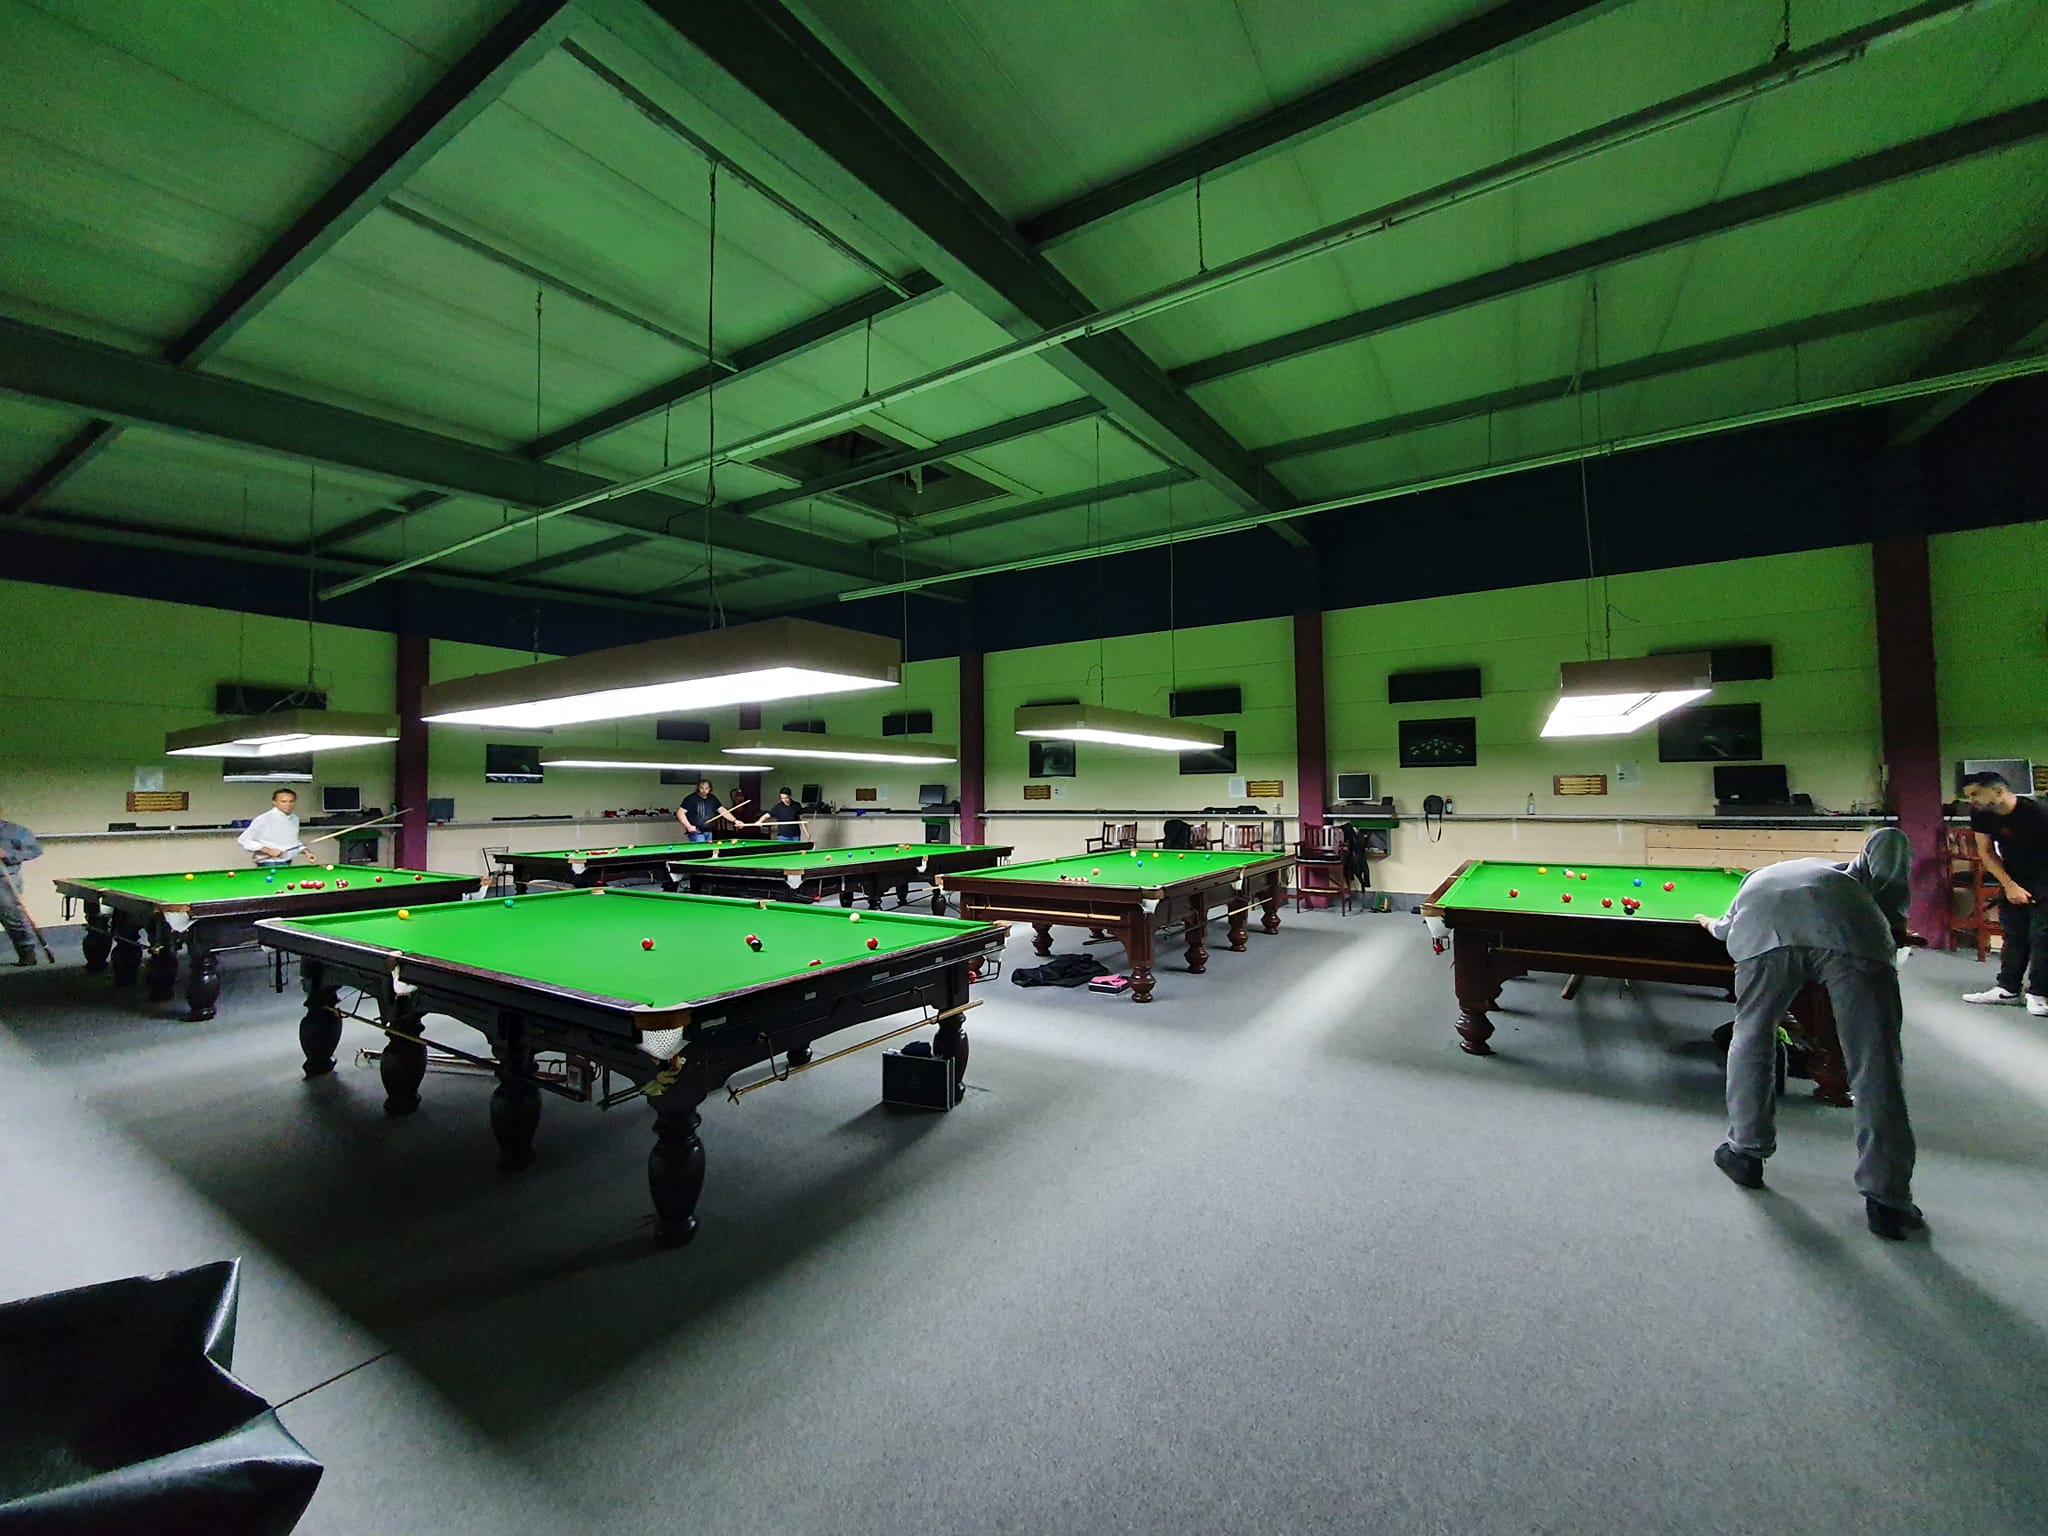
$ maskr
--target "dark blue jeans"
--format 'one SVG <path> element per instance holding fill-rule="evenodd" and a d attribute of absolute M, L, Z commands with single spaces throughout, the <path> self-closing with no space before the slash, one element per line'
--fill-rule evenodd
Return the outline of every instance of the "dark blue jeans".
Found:
<path fill-rule="evenodd" d="M 2048 899 L 2047 881 L 2038 880 L 2027 885 L 2027 889 L 2036 893 L 2036 900 L 2026 904 L 1999 902 L 2000 918 L 2003 930 L 2003 946 L 1998 984 L 2007 991 L 2048 996 Z"/>

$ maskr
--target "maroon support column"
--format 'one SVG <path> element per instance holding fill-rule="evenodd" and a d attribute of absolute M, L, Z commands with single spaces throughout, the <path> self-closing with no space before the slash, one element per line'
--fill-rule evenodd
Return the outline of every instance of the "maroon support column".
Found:
<path fill-rule="evenodd" d="M 1297 745 L 1297 801 L 1303 829 L 1322 823 L 1327 803 L 1326 765 L 1327 761 L 1324 666 L 1323 613 L 1318 609 L 1295 613 L 1293 646 Z"/>
<path fill-rule="evenodd" d="M 427 727 L 421 717 L 421 699 L 429 674 L 429 639 L 423 635 L 405 632 L 397 637 L 396 666 L 396 696 L 399 730 L 394 768 L 394 803 L 404 811 L 395 835 L 394 867 L 421 870 L 427 869 L 429 755 Z"/>
<path fill-rule="evenodd" d="M 960 841 L 968 845 L 984 842 L 985 706 L 983 653 L 979 649 L 963 653 L 959 659 L 960 752 L 959 767 Z"/>
<path fill-rule="evenodd" d="M 1882 752 L 1887 771 L 1887 802 L 1911 841 L 1914 854 L 1909 926 L 1938 947 L 1949 947 L 1949 901 L 1943 815 L 1945 793 L 1936 699 L 1936 669 L 1927 542 L 1924 535 L 1876 539 L 1871 545 L 1875 607 L 1882 620 L 1877 626 Z"/>

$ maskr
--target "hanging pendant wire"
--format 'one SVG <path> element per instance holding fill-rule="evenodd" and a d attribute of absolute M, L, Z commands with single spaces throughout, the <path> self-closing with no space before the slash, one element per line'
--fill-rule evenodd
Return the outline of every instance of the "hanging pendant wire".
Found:
<path fill-rule="evenodd" d="M 1098 652 L 1096 668 L 1098 688 L 1098 703 L 1106 707 L 1106 615 L 1104 562 L 1100 553 L 1098 534 L 1099 499 L 1103 482 L 1102 471 L 1102 420 L 1099 413 L 1094 419 L 1094 481 L 1089 502 L 1088 533 L 1090 548 L 1097 550 L 1093 561 L 1096 577 Z"/>
<path fill-rule="evenodd" d="M 317 515 L 317 465 L 309 465 L 308 530 L 306 569 L 307 575 L 307 674 L 306 691 L 309 695 L 313 692 L 316 669 L 315 607 L 317 599 L 316 567 L 315 563 Z"/>
<path fill-rule="evenodd" d="M 1169 572 L 1168 594 L 1169 600 L 1169 712 L 1171 712 L 1173 696 L 1177 691 L 1176 555 L 1177 531 L 1174 503 L 1174 487 L 1170 482 L 1167 488 L 1167 501 L 1169 536 L 1167 547 Z"/>
<path fill-rule="evenodd" d="M 704 502 L 704 537 L 707 579 L 707 617 L 714 627 L 725 628 L 725 618 L 717 591 L 716 553 L 712 510 L 716 500 L 717 451 L 716 398 L 719 373 L 715 368 L 707 382 L 705 394 L 707 417 L 707 481 Z M 706 354 L 716 357 L 716 260 L 718 233 L 718 161 L 714 158 L 709 165 L 708 194 L 708 238 L 706 304 Z"/>
<path fill-rule="evenodd" d="M 534 418 L 534 433 L 536 441 L 541 437 L 543 416 L 544 290 L 537 286 L 534 304 L 535 365 Z M 541 624 L 541 610 L 537 600 L 532 610 L 531 643 L 532 658 L 537 664 L 541 658 L 540 632 Z M 536 562 L 541 558 L 540 524 L 536 520 L 533 557 Z"/>

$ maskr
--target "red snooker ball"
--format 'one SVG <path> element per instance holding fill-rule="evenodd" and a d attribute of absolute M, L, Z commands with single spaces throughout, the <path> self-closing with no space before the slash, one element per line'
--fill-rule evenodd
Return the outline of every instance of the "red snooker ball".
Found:
<path fill-rule="evenodd" d="M 866 948 L 873 951 L 879 947 L 879 940 L 875 937 L 871 937 L 866 940 Z"/>
<path fill-rule="evenodd" d="M 1510 898 L 1515 898 L 1519 896 L 1519 891 L 1515 888 L 1510 888 L 1507 893 Z"/>
<path fill-rule="evenodd" d="M 1612 898 L 1602 898 L 1601 905 L 1605 908 L 1611 908 L 1613 904 Z"/>
<path fill-rule="evenodd" d="M 1565 903 L 1570 903 L 1572 899 L 1571 894 L 1567 892 L 1562 895 L 1561 900 Z"/>
<path fill-rule="evenodd" d="M 1665 891 L 1670 892 L 1675 890 L 1675 882 L 1668 881 L 1664 883 L 1663 888 Z"/>
<path fill-rule="evenodd" d="M 745 941 L 749 947 L 758 952 L 762 949 L 762 942 L 756 934 L 751 933 L 746 936 Z"/>
<path fill-rule="evenodd" d="M 640 940 L 640 947 L 645 951 L 651 951 L 655 946 L 655 941 L 651 936 Z"/>
<path fill-rule="evenodd" d="M 812 967 L 822 967 L 822 960 L 818 958 L 814 958 L 807 962 L 807 968 Z"/>

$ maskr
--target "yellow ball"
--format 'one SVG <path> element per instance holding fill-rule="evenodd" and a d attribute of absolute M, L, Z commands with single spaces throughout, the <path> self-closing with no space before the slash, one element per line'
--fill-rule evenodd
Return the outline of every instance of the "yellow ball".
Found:
<path fill-rule="evenodd" d="M 396 914 L 397 918 L 401 920 L 408 920 L 411 915 L 409 909 L 400 908 Z"/>
<path fill-rule="evenodd" d="M 191 873 L 186 873 L 183 878 L 186 880 L 193 880 L 197 877 Z"/>

